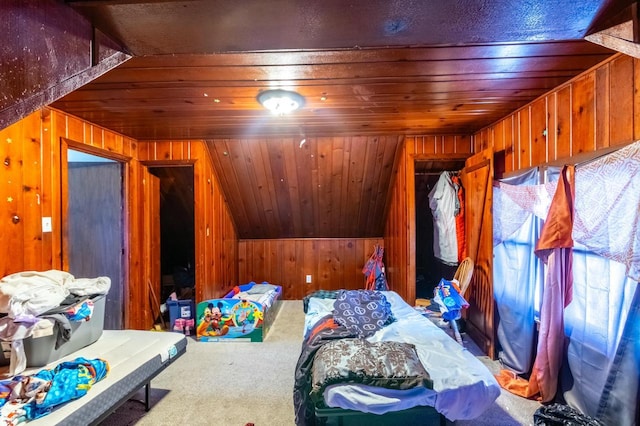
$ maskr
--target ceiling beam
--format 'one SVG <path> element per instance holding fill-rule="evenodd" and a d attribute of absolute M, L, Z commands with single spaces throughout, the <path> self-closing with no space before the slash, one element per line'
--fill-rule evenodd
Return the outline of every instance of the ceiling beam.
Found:
<path fill-rule="evenodd" d="M 633 57 L 640 58 L 640 27 L 639 12 L 640 10 L 639 1 L 635 1 L 617 16 L 623 16 L 624 21 L 610 26 L 610 27 L 594 32 L 585 36 L 585 39 L 591 42 L 625 54 Z"/>
<path fill-rule="evenodd" d="M 3 38 L 3 50 L 0 65 L 0 91 L 3 95 L 0 100 L 0 129 L 7 127 L 25 117 L 43 106 L 48 105 L 79 88 L 131 58 L 123 49 L 106 35 L 93 27 L 90 22 L 66 5 L 55 0 L 44 0 L 39 2 L 37 7 L 12 1 L 6 8 L 6 18 L 0 22 L 0 34 L 11 35 Z"/>

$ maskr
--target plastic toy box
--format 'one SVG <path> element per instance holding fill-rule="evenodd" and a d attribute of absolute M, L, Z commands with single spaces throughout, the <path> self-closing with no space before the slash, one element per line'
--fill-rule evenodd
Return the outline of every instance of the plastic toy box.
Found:
<path fill-rule="evenodd" d="M 27 367 L 40 367 L 57 360 L 95 342 L 102 335 L 104 322 L 106 295 L 97 295 L 90 298 L 94 304 L 94 308 L 91 316 L 88 321 L 70 321 L 71 333 L 70 340 L 65 342 L 57 349 L 55 349 L 58 331 L 58 324 L 54 323 L 52 335 L 37 337 L 29 337 L 23 340 L 24 351 L 27 359 Z M 0 352 L 0 365 L 8 365 L 10 361 L 11 351 L 11 342 L 1 341 L 2 349 Z"/>

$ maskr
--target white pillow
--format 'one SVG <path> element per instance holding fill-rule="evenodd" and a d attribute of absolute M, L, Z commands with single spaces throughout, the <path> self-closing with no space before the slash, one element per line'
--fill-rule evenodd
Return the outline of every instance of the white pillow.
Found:
<path fill-rule="evenodd" d="M 307 312 L 305 316 L 305 324 L 303 332 L 305 338 L 315 323 L 323 317 L 333 312 L 333 306 L 336 299 L 309 297 Z"/>

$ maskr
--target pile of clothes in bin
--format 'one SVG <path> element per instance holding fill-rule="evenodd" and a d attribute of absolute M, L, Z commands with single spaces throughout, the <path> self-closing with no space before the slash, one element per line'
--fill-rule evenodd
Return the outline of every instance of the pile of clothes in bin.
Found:
<path fill-rule="evenodd" d="M 71 338 L 71 321 L 85 321 L 91 318 L 93 306 L 89 297 L 96 295 L 107 295 L 112 281 L 107 277 L 77 279 L 66 271 L 50 270 L 41 272 L 33 271 L 20 272 L 3 277 L 0 281 L 0 315 L 5 315 L 0 318 L 0 340 L 10 343 L 10 376 L 23 372 L 27 365 L 23 342 L 27 338 L 51 335 L 56 332 L 56 349 Z"/>

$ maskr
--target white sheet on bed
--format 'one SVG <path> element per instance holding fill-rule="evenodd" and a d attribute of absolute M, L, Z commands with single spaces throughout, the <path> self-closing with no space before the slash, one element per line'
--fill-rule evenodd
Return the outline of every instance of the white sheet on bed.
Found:
<path fill-rule="evenodd" d="M 28 426 L 41 425 L 64 424 L 64 420 L 67 416 L 92 399 L 101 397 L 101 392 L 113 385 L 135 371 L 139 366 L 160 355 L 164 363 L 174 356 L 178 342 L 186 337 L 182 333 L 144 331 L 136 330 L 105 330 L 100 338 L 94 343 L 44 367 L 28 369 L 23 374 L 35 373 L 43 368 L 51 368 L 63 361 L 71 360 L 81 356 L 89 359 L 100 358 L 107 360 L 110 366 L 109 372 L 105 378 L 94 385 L 87 394 L 56 409 L 48 415 L 28 422 Z"/>
<path fill-rule="evenodd" d="M 443 331 L 405 302 L 396 292 L 383 292 L 391 304 L 393 313 L 397 321 L 380 330 L 367 340 L 372 342 L 390 340 L 405 342 L 414 344 L 421 361 L 433 380 L 433 390 L 422 388 L 403 391 L 353 384 L 329 386 L 324 393 L 325 403 L 329 406 L 379 414 L 424 405 L 432 406 L 451 421 L 476 418 L 489 407 L 500 394 L 500 388 L 492 374 L 477 358 Z M 305 330 L 312 327 L 313 323 L 332 311 L 331 302 L 310 297 L 308 313 L 304 319 L 310 322 L 305 324 Z"/>

